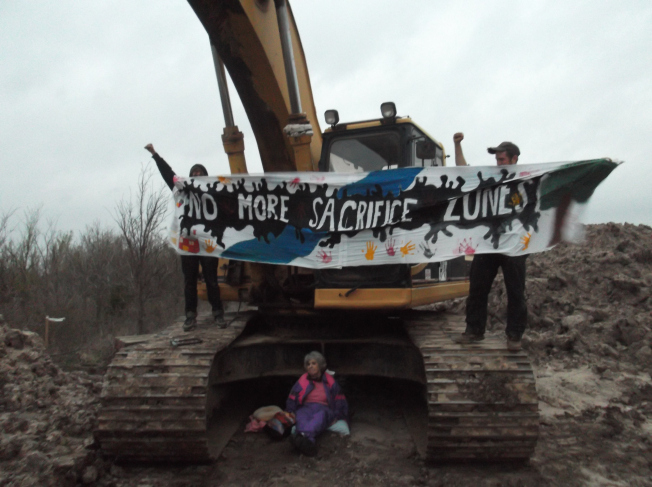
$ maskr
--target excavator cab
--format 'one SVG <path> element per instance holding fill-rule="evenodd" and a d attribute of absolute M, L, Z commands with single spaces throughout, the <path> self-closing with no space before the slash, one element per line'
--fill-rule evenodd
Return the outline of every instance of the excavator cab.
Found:
<path fill-rule="evenodd" d="M 463 296 L 468 292 L 468 262 L 463 256 L 446 262 L 426 263 L 413 266 L 405 264 L 353 267 L 315 271 L 315 308 L 400 309 L 405 309 L 431 302 Z M 382 118 L 348 123 L 339 123 L 339 115 L 336 110 L 326 111 L 326 122 L 331 125 L 322 135 L 322 151 L 318 166 L 320 172 L 354 173 L 387 170 L 408 167 L 444 167 L 446 158 L 443 146 L 407 117 L 397 117 L 394 103 L 388 102 L 381 105 Z"/>
<path fill-rule="evenodd" d="M 319 163 L 319 170 L 325 172 L 337 172 L 350 173 L 394 169 L 402 167 L 421 167 L 444 166 L 444 147 L 428 135 L 409 118 L 397 118 L 388 123 L 385 119 L 337 125 L 326 130 L 323 136 L 322 154 Z"/>

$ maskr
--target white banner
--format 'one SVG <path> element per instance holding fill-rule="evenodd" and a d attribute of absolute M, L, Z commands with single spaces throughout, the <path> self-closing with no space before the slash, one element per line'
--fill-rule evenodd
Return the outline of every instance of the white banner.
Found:
<path fill-rule="evenodd" d="M 175 213 L 169 236 L 171 245 L 181 254 L 213 256 L 239 260 L 317 268 L 386 264 L 434 262 L 477 253 L 527 254 L 547 250 L 554 245 L 555 228 L 565 220 L 567 225 L 577 221 L 577 213 L 599 184 L 618 165 L 607 159 L 586 161 L 509 166 L 404 168 L 366 173 L 278 173 L 213 177 L 175 178 Z M 570 200 L 570 212 L 565 212 Z"/>

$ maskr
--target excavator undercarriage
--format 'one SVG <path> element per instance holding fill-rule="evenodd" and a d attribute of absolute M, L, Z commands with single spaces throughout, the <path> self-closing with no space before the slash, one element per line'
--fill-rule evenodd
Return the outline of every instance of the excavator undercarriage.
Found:
<path fill-rule="evenodd" d="M 204 462 L 217 458 L 228 440 L 261 398 L 254 397 L 246 384 L 255 379 L 296 378 L 302 371 L 303 355 L 312 350 L 321 350 L 328 358 L 330 367 L 341 377 L 374 376 L 410 383 L 411 398 L 406 402 L 408 423 L 418 449 L 430 462 L 524 460 L 532 456 L 538 435 L 538 404 L 533 373 L 524 352 L 509 352 L 500 337 L 489 337 L 483 342 L 469 346 L 455 345 L 448 336 L 463 330 L 462 317 L 433 311 L 410 311 L 388 316 L 373 313 L 313 312 L 300 310 L 292 312 L 249 312 L 239 315 L 225 331 L 209 325 L 207 315 L 195 332 L 181 334 L 180 322 L 154 335 L 125 338 L 106 375 L 96 436 L 106 453 L 125 461 Z"/>

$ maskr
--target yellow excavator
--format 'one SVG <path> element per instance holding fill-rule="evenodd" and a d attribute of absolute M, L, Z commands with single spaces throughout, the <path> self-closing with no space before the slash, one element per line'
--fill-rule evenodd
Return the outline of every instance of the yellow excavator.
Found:
<path fill-rule="evenodd" d="M 223 300 L 249 304 L 249 311 L 238 313 L 226 330 L 202 324 L 193 332 L 183 334 L 179 323 L 151 336 L 123 337 L 105 377 L 96 437 L 105 453 L 123 460 L 154 462 L 203 462 L 215 459 L 240 423 L 243 410 L 257 402 L 253 391 L 261 391 L 260 382 L 299 376 L 305 353 L 320 349 L 341 377 L 372 376 L 388 379 L 406 400 L 406 421 L 419 452 L 431 462 L 521 460 L 531 457 L 538 437 L 538 405 L 533 374 L 525 353 L 508 351 L 503 341 L 489 337 L 479 345 L 463 346 L 452 343 L 450 335 L 463 329 L 463 318 L 416 308 L 468 294 L 467 263 L 464 257 L 452 261 L 417 265 L 382 265 L 313 271 L 296 267 L 221 260 L 218 277 Z M 293 171 L 362 172 L 412 166 L 444 166 L 446 159 L 443 146 L 409 118 L 397 116 L 394 103 L 382 103 L 380 118 L 341 124 L 337 110 L 324 113 L 329 128 L 321 133 L 314 105 L 308 71 L 299 35 L 287 0 L 188 0 L 209 36 L 226 126 L 222 137 L 232 173 L 247 173 L 243 136 L 234 122 L 225 73 L 226 68 L 247 114 L 265 172 Z"/>

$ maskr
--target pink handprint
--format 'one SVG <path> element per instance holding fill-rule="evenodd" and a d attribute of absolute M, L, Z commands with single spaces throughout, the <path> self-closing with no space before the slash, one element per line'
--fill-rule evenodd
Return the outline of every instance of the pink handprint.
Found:
<path fill-rule="evenodd" d="M 385 245 L 387 253 L 390 256 L 395 256 L 396 252 L 395 244 L 394 239 L 390 238 Z"/>
<path fill-rule="evenodd" d="M 467 255 L 471 255 L 475 254 L 475 252 L 479 244 L 477 244 L 474 248 L 473 245 L 472 238 L 469 238 L 467 243 L 467 239 L 463 239 L 463 240 L 459 245 L 457 253 Z"/>
<path fill-rule="evenodd" d="M 332 254 L 331 252 L 327 252 L 323 250 L 321 250 L 317 253 L 317 257 L 321 259 L 322 263 L 326 264 L 331 262 L 332 260 Z"/>

